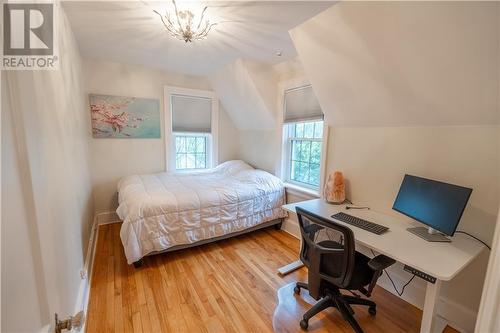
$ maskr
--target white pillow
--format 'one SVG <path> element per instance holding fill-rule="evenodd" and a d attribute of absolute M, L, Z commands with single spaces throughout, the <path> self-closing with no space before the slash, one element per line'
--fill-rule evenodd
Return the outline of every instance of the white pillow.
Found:
<path fill-rule="evenodd" d="M 245 162 L 241 160 L 230 160 L 232 161 L 227 161 L 220 164 L 215 168 L 216 172 L 224 174 L 233 175 L 242 171 L 247 170 L 253 170 L 254 168 L 249 165 Z"/>

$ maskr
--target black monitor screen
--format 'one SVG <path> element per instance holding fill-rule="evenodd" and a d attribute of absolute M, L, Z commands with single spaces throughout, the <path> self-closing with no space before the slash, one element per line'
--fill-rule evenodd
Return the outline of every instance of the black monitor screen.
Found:
<path fill-rule="evenodd" d="M 471 194 L 472 189 L 410 175 L 405 175 L 392 209 L 415 219 L 449 236 L 453 235 L 459 222 Z"/>

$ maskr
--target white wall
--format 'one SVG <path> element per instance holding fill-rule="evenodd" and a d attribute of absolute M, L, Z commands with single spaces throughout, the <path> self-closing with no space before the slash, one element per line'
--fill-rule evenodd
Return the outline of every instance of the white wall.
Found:
<path fill-rule="evenodd" d="M 280 166 L 281 156 L 281 150 L 282 130 L 279 126 L 283 114 L 283 110 L 279 109 L 280 102 L 278 99 L 282 96 L 278 90 L 283 83 L 289 81 L 303 81 L 307 79 L 299 59 L 294 59 L 271 66 L 267 66 L 266 70 L 269 71 L 275 85 L 275 88 L 271 90 L 276 96 L 272 99 L 275 104 L 272 112 L 276 120 L 274 125 L 271 129 L 265 128 L 255 129 L 251 130 L 241 129 L 239 133 L 239 158 L 244 160 L 256 168 L 262 169 L 276 175 Z M 245 102 L 251 105 L 251 100 Z M 264 70 L 261 66 L 260 71 Z"/>
<path fill-rule="evenodd" d="M 342 170 L 347 179 L 349 199 L 358 204 L 369 206 L 380 211 L 407 219 L 391 209 L 404 173 L 413 174 L 470 187 L 474 190 L 458 229 L 470 232 L 490 244 L 497 214 L 499 193 L 497 184 L 499 165 L 498 158 L 498 140 L 499 126 L 465 126 L 463 127 L 435 127 L 335 128 L 330 133 L 327 166 L 329 171 Z M 478 260 L 451 282 L 444 285 L 443 294 L 449 299 L 477 311 L 488 256 L 486 251 Z M 393 270 L 401 276 L 401 271 Z M 415 303 L 421 304 L 422 298 Z M 424 285 L 418 281 L 414 284 Z"/>
<path fill-rule="evenodd" d="M 327 162 L 327 172 L 343 170 L 348 182 L 348 195 L 355 202 L 393 215 L 391 207 L 404 173 L 410 173 L 472 187 L 474 191 L 459 228 L 471 232 L 487 242 L 491 241 L 499 199 L 499 134 L 498 119 L 499 55 L 498 51 L 499 13 L 497 3 L 374 3 L 344 2 L 334 6 L 291 31 L 291 35 L 308 79 L 312 84 L 330 126 Z M 443 287 L 443 299 L 438 312 L 452 321 L 452 324 L 467 331 L 473 331 L 488 255 L 485 253 L 452 281 Z M 421 305 L 423 300 L 423 283 L 418 279 L 406 290 L 405 297 L 414 304 Z M 408 276 L 398 267 L 390 270 L 403 281 Z"/>
<path fill-rule="evenodd" d="M 163 121 L 164 117 L 163 90 L 165 85 L 176 86 L 186 88 L 211 90 L 208 81 L 202 77 L 174 74 L 138 66 L 86 59 L 84 63 L 86 95 L 93 93 L 135 97 L 154 98 L 160 100 L 160 105 L 162 124 L 162 139 L 90 139 L 92 185 L 96 212 L 116 210 L 117 204 L 116 190 L 118 181 L 122 177 L 134 174 L 160 172 L 165 171 L 165 144 L 164 139 L 165 131 Z M 234 125 L 222 107 L 219 116 L 219 162 L 234 158 L 236 149 L 234 145 L 235 140 L 231 139 L 235 134 Z M 90 129 L 90 111 L 87 109 L 85 123 Z"/>
<path fill-rule="evenodd" d="M 221 103 L 228 112 L 239 130 L 248 130 L 271 129 L 276 127 L 275 99 L 276 97 L 276 82 L 273 71 L 269 70 L 271 67 L 260 63 L 252 61 L 245 61 L 241 59 L 237 59 L 236 61 L 222 68 L 211 74 L 208 78 L 215 92 L 221 98 Z"/>
<path fill-rule="evenodd" d="M 239 148 L 239 135 L 240 131 L 236 128 L 232 120 L 223 106 L 219 104 L 219 139 L 219 145 L 218 158 L 220 163 L 231 160 L 240 159 Z"/>
<path fill-rule="evenodd" d="M 57 5 L 58 17 L 60 71 L 14 71 L 1 73 L 7 77 L 2 83 L 2 135 L 2 227 L 2 332 L 39 331 L 48 324 L 52 325 L 55 311 L 64 317 L 81 310 L 84 302 L 79 292 L 87 287 L 87 281 L 81 280 L 80 271 L 83 267 L 93 209 L 90 184 L 88 139 L 90 132 L 86 124 L 84 95 L 81 80 L 81 61 L 72 32 L 64 12 Z"/>
<path fill-rule="evenodd" d="M 37 237 L 31 237 L 30 214 L 23 190 L 22 172 L 16 149 L 16 141 L 12 116 L 6 83 L 5 74 L 2 79 L 2 216 L 2 228 L 1 251 L 2 272 L 1 281 L 2 297 L 1 301 L 2 315 L 2 331 L 17 331 L 32 332 L 37 331 L 43 326 L 48 314 L 46 295 L 39 299 L 38 290 L 44 290 L 43 273 L 40 269 L 39 257 L 34 255 L 41 250 Z"/>
<path fill-rule="evenodd" d="M 340 2 L 294 29 L 290 33 L 301 61 L 323 108 L 335 126 L 406 126 L 487 125 L 499 122 L 499 117 L 496 108 L 498 101 L 498 63 L 499 55 L 498 38 L 500 23 L 498 19 L 498 2 Z"/>
<path fill-rule="evenodd" d="M 273 174 L 276 174 L 276 167 L 277 163 L 280 159 L 281 143 L 281 131 L 273 129 L 271 130 L 267 130 L 239 131 L 239 153 L 238 157 L 256 168 L 264 170 Z"/>

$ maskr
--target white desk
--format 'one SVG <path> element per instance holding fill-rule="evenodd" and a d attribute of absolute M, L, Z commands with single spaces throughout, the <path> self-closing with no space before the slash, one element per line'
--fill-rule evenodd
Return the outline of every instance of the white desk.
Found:
<path fill-rule="evenodd" d="M 463 234 L 456 234 L 452 239 L 452 243 L 438 243 L 426 241 L 407 231 L 406 228 L 413 226 L 412 224 L 372 210 L 346 210 L 344 205 L 331 205 L 320 199 L 305 201 L 284 205 L 283 209 L 295 214 L 295 207 L 299 206 L 320 216 L 331 219 L 331 215 L 341 211 L 390 228 L 388 232 L 381 235 L 377 235 L 359 228 L 347 224 L 351 229 L 357 242 L 379 253 L 389 256 L 397 261 L 408 265 L 437 278 L 435 285 L 427 281 L 427 285 L 420 333 L 434 332 L 437 328 L 434 321 L 442 281 L 448 281 L 452 279 L 474 259 L 478 256 L 485 246 Z M 335 220 L 337 222 L 343 224 L 342 222 Z"/>

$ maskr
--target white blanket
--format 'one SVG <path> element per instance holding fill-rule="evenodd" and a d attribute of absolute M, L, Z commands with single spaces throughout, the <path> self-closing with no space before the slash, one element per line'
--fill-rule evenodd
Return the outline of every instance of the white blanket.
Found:
<path fill-rule="evenodd" d="M 162 251 L 174 246 L 188 244 L 244 230 L 274 219 L 286 217 L 286 213 L 280 208 L 285 202 L 285 194 L 283 184 L 280 179 L 264 171 L 254 169 L 242 161 L 228 161 L 213 169 L 192 173 L 163 173 L 144 175 L 135 175 L 124 178 L 118 183 L 119 200 L 118 215 L 124 221 L 120 234 L 129 265 L 152 252 Z"/>

